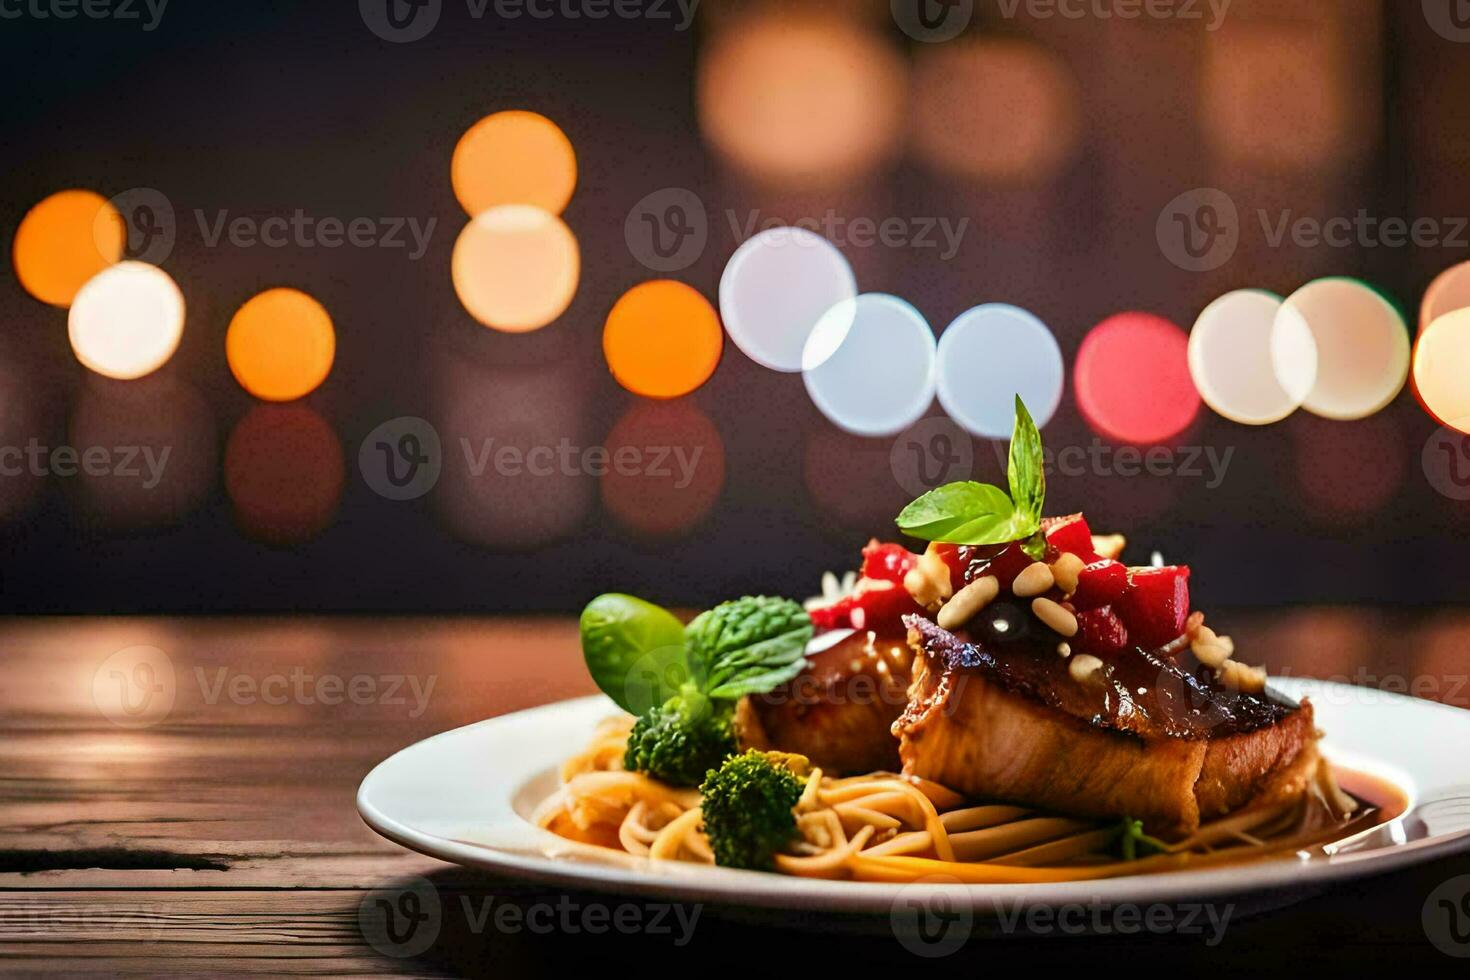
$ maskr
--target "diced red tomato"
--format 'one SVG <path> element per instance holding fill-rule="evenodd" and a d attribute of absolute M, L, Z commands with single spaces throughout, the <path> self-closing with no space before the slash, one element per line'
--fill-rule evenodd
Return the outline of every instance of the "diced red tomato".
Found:
<path fill-rule="evenodd" d="M 1058 552 L 1075 554 L 1088 562 L 1096 561 L 1099 557 L 1093 549 L 1091 531 L 1082 513 L 1063 517 L 1042 519 L 1042 529 L 1049 546 Z"/>
<path fill-rule="evenodd" d="M 1109 606 L 1077 613 L 1079 630 L 1074 645 L 1082 652 L 1107 655 L 1119 652 L 1128 645 L 1129 635 L 1127 629 L 1118 615 Z"/>
<path fill-rule="evenodd" d="M 882 543 L 873 538 L 863 550 L 863 562 L 860 574 L 865 578 L 881 580 L 901 584 L 907 572 L 913 568 L 919 557 L 901 545 L 892 543 Z"/>
<path fill-rule="evenodd" d="M 819 631 L 848 628 L 873 631 L 881 633 L 902 631 L 902 616 L 924 612 L 901 584 L 879 579 L 864 578 L 859 580 L 854 592 L 830 606 L 818 608 L 810 612 L 814 627 Z"/>
<path fill-rule="evenodd" d="M 1128 586 L 1127 568 L 1119 562 L 1105 559 L 1089 564 L 1079 573 L 1077 589 L 1071 600 L 1075 608 L 1086 611 L 1111 605 L 1121 599 Z"/>
<path fill-rule="evenodd" d="M 1016 577 L 1035 561 L 1022 549 L 1020 542 L 1014 542 L 1007 545 L 997 553 L 987 558 L 979 558 L 973 561 L 965 577 L 965 581 L 973 581 L 986 575 L 995 576 L 1003 589 L 1009 589 Z"/>
<path fill-rule="evenodd" d="M 1188 583 L 1190 570 L 1186 565 L 1158 568 L 1135 568 L 1128 571 L 1130 586 L 1115 607 L 1127 628 L 1133 642 L 1150 649 L 1165 645 L 1183 635 L 1190 606 Z"/>

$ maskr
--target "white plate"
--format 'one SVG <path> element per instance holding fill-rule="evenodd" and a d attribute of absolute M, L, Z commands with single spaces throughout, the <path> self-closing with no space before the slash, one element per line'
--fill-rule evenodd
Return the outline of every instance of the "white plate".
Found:
<path fill-rule="evenodd" d="M 1285 859 L 1212 869 L 1083 882 L 999 885 L 853 883 L 817 880 L 678 863 L 660 863 L 570 841 L 533 826 L 526 817 L 555 788 L 558 765 L 585 746 L 597 722 L 618 710 L 602 696 L 582 698 L 488 720 L 436 736 L 400 751 L 374 769 L 359 787 L 357 806 L 368 826 L 403 846 L 449 862 L 572 887 L 733 905 L 885 914 L 933 889 L 980 910 L 1077 903 L 1166 903 L 1247 897 L 1280 905 L 1284 894 L 1311 892 L 1326 884 L 1405 867 L 1470 847 L 1470 776 L 1463 761 L 1463 746 L 1470 744 L 1470 712 L 1388 693 L 1326 682 L 1275 680 L 1272 687 L 1292 697 L 1312 697 L 1320 727 L 1329 733 L 1323 751 L 1333 762 L 1386 779 L 1404 790 L 1411 805 L 1404 816 L 1338 849 L 1332 857 L 1304 861 Z"/>

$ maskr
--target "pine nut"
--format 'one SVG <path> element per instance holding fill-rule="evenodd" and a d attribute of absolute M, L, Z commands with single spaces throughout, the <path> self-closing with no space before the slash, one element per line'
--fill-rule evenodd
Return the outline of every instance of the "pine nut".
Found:
<path fill-rule="evenodd" d="M 1064 593 L 1069 595 L 1077 591 L 1079 574 L 1085 566 L 1084 561 L 1075 554 L 1065 553 L 1050 567 L 1056 584 Z"/>
<path fill-rule="evenodd" d="M 984 576 L 961 589 L 938 612 L 938 625 L 947 630 L 953 630 L 965 624 L 995 599 L 999 592 L 999 581 L 993 576 Z"/>
<path fill-rule="evenodd" d="M 1219 671 L 1230 661 L 1229 655 L 1223 647 L 1215 643 L 1205 644 L 1196 642 L 1191 648 L 1196 658 L 1203 664 Z"/>
<path fill-rule="evenodd" d="M 1079 683 L 1088 683 L 1101 679 L 1100 674 L 1104 666 L 1103 662 L 1097 657 L 1085 654 L 1081 654 L 1072 658 L 1069 662 L 1068 669 L 1070 676 Z"/>
<path fill-rule="evenodd" d="M 1067 642 L 1063 642 L 1058 645 L 1057 652 L 1063 659 L 1071 656 L 1072 651 L 1070 646 Z"/>
<path fill-rule="evenodd" d="M 1022 571 L 1014 580 L 1012 589 L 1016 596 L 1028 598 L 1041 595 L 1053 587 L 1055 583 L 1052 569 L 1043 562 L 1035 562 Z"/>
<path fill-rule="evenodd" d="M 1069 638 L 1077 634 L 1079 626 L 1075 615 L 1053 600 L 1038 596 L 1032 603 L 1032 611 L 1043 623 L 1061 636 Z"/>
<path fill-rule="evenodd" d="M 1126 547 L 1126 538 L 1120 534 L 1111 535 L 1092 535 L 1093 550 L 1103 559 L 1118 560 Z"/>
<path fill-rule="evenodd" d="M 1228 687 L 1247 693 L 1258 694 L 1265 690 L 1267 674 L 1263 668 L 1249 666 L 1233 660 L 1227 660 L 1216 676 Z"/>

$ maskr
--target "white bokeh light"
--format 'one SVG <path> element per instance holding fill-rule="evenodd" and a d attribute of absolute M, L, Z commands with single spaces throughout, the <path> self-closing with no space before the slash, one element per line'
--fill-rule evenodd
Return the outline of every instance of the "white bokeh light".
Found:
<path fill-rule="evenodd" d="M 1014 397 L 1019 394 L 1039 427 L 1047 424 L 1059 406 L 1064 386 L 1065 368 L 1061 351 L 1050 329 L 1029 311 L 1006 304 L 987 304 L 970 309 L 955 319 L 939 339 L 937 355 L 937 392 L 940 403 L 951 418 L 973 434 L 988 439 L 1008 439 L 1014 427 Z"/>
<path fill-rule="evenodd" d="M 114 379 L 129 380 L 142 377 L 158 369 L 172 357 L 181 340 L 185 315 L 185 299 L 175 282 L 161 269 L 139 261 L 123 261 L 104 270 L 88 281 L 77 293 L 69 313 L 69 338 L 76 357 L 84 366 L 97 373 Z"/>
<path fill-rule="evenodd" d="M 813 356 L 814 365 L 802 373 L 810 397 L 825 417 L 846 431 L 863 436 L 890 436 L 902 431 L 923 416 L 935 398 L 936 341 L 928 323 L 909 302 L 887 294 L 865 294 L 833 306 L 811 333 L 811 345 L 830 349 L 830 357 Z"/>
<path fill-rule="evenodd" d="M 1286 299 L 1273 322 L 1271 342 L 1272 361 L 1277 379 L 1292 398 L 1302 395 L 1302 407 L 1316 415 L 1337 420 L 1353 420 L 1371 416 L 1392 402 L 1407 381 L 1411 353 L 1407 325 L 1396 307 L 1367 284 L 1349 278 L 1325 278 L 1309 283 Z"/>
<path fill-rule="evenodd" d="M 1430 324 L 1448 314 L 1470 307 L 1470 262 L 1463 262 L 1446 270 L 1436 277 L 1424 294 L 1421 306 L 1419 329 L 1422 333 Z"/>
<path fill-rule="evenodd" d="M 1315 382 L 1316 351 L 1309 332 L 1283 335 L 1283 358 L 1295 366 L 1285 383 L 1278 378 L 1272 355 L 1272 332 L 1284 299 L 1263 289 L 1242 289 L 1227 293 L 1210 304 L 1200 315 L 1190 335 L 1188 353 L 1190 373 L 1205 403 L 1220 416 L 1241 424 L 1257 426 L 1278 422 L 1294 413 Z M 1292 352 L 1292 345 L 1302 348 Z"/>
<path fill-rule="evenodd" d="M 815 345 L 810 352 L 819 361 L 804 365 L 809 340 L 818 322 L 836 308 L 848 310 L 858 291 L 850 264 L 837 248 L 815 232 L 793 227 L 782 227 L 764 230 L 743 243 L 731 257 L 721 277 L 719 292 L 720 311 L 726 330 L 737 347 L 755 362 L 777 371 L 792 373 L 821 362 Z M 824 336 L 839 343 L 848 324 L 829 319 L 824 324 Z"/>

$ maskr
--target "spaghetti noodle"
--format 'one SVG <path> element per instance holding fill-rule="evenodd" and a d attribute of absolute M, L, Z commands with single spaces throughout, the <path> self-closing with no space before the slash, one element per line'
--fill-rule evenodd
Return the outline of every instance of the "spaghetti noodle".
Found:
<path fill-rule="evenodd" d="M 1330 767 L 1323 763 L 1309 792 L 1289 803 L 1253 808 L 1202 824 L 1189 838 L 1160 844 L 1156 854 L 1120 861 L 1115 847 L 1122 833 L 1118 825 L 1046 814 L 1013 805 L 975 804 L 933 782 L 884 772 L 838 779 L 811 769 L 795 809 L 796 835 L 775 859 L 776 872 L 805 877 L 905 883 L 941 874 L 964 883 L 1031 883 L 1098 879 L 1209 866 L 1298 851 L 1342 837 L 1394 816 L 1384 808 L 1364 805 L 1339 789 Z M 563 837 L 655 860 L 715 864 L 714 854 L 703 829 L 699 791 L 674 788 L 621 767 L 631 718 L 616 718 L 600 724 L 589 747 L 562 765 L 562 786 L 535 811 L 533 822 Z"/>

